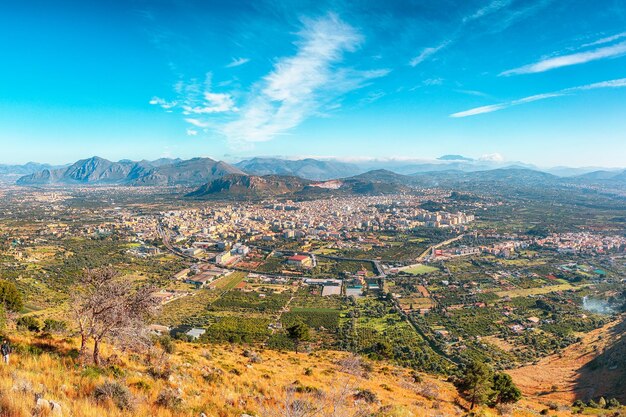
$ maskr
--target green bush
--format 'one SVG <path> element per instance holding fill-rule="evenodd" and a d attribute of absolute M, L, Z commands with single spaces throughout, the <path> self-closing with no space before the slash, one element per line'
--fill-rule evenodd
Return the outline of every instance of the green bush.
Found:
<path fill-rule="evenodd" d="M 59 320 L 51 319 L 45 319 L 44 321 L 44 325 L 43 330 L 47 332 L 57 333 L 61 333 L 66 331 L 67 329 L 67 322 Z"/>
<path fill-rule="evenodd" d="M 18 328 L 23 329 L 30 331 L 37 332 L 41 331 L 45 325 L 41 321 L 35 317 L 31 316 L 23 316 L 18 319 L 16 323 Z"/>
<path fill-rule="evenodd" d="M 9 281 L 0 280 L 0 302 L 7 310 L 15 312 L 19 312 L 23 307 L 23 303 L 21 295 L 14 283 Z"/>

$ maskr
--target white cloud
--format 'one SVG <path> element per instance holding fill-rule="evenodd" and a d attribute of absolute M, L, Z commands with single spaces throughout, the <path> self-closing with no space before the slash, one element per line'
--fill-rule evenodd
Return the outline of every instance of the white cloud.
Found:
<path fill-rule="evenodd" d="M 295 55 L 277 60 L 272 71 L 260 80 L 253 89 L 246 105 L 242 107 L 239 118 L 224 125 L 220 131 L 233 143 L 268 141 L 275 137 L 286 133 L 322 108 L 349 91 L 362 87 L 370 80 L 386 75 L 389 70 L 360 71 L 350 68 L 338 68 L 345 52 L 354 52 L 362 41 L 362 37 L 354 28 L 340 20 L 336 15 L 330 14 L 324 18 L 306 21 L 303 30 L 298 34 L 300 39 L 296 42 L 297 50 Z"/>
<path fill-rule="evenodd" d="M 568 92 L 571 91 L 580 91 L 596 89 L 607 88 L 615 88 L 626 87 L 626 78 L 621 78 L 623 79 L 618 79 L 600 82 L 582 86 L 572 88 L 564 90 Z"/>
<path fill-rule="evenodd" d="M 481 8 L 471 15 L 465 17 L 463 20 L 464 23 L 479 19 L 486 16 L 499 11 L 509 6 L 512 2 L 512 0 L 494 0 L 485 6 Z"/>
<path fill-rule="evenodd" d="M 204 92 L 204 99 L 201 105 L 182 105 L 183 114 L 205 114 L 229 112 L 236 112 L 238 110 L 231 95 L 223 93 L 218 93 Z"/>
<path fill-rule="evenodd" d="M 533 102 L 550 98 L 558 97 L 577 92 L 597 89 L 610 88 L 619 88 L 626 87 L 626 78 L 618 79 L 605 81 L 574 87 L 564 89 L 554 92 L 534 95 L 519 99 L 501 103 L 473 108 L 468 110 L 451 114 L 450 117 L 455 118 L 460 118 L 493 112 L 522 104 Z"/>
<path fill-rule="evenodd" d="M 443 78 L 438 77 L 436 78 L 430 78 L 423 81 L 423 85 L 430 86 L 442 85 L 444 80 L 443 79 Z"/>
<path fill-rule="evenodd" d="M 199 120 L 195 118 L 185 118 L 184 121 L 194 126 L 200 128 L 204 128 L 209 127 L 210 124 L 208 122 L 204 122 Z"/>
<path fill-rule="evenodd" d="M 492 105 L 483 106 L 452 114 L 449 116 L 455 118 L 460 118 L 493 112 L 518 105 L 560 96 L 565 95 L 565 92 L 558 92 L 556 93 L 552 93 L 540 94 L 531 96 L 516 100 Z"/>
<path fill-rule="evenodd" d="M 426 60 L 447 46 L 452 42 L 447 40 L 434 47 L 429 47 L 425 48 L 416 56 L 411 59 L 409 63 L 410 66 L 414 67 L 418 65 Z"/>
<path fill-rule="evenodd" d="M 584 47 L 595 46 L 600 45 L 608 43 L 611 43 L 615 41 L 626 37 L 626 32 L 622 32 L 614 35 L 599 39 L 595 41 L 582 45 L 583 49 Z"/>
<path fill-rule="evenodd" d="M 250 60 L 249 58 L 233 58 L 233 60 L 225 67 L 230 68 L 241 66 L 251 61 Z"/>
<path fill-rule="evenodd" d="M 534 63 L 517 68 L 505 71 L 499 75 L 505 76 L 543 72 L 558 68 L 581 64 L 602 59 L 618 57 L 626 54 L 626 42 L 622 42 L 617 44 L 603 47 L 588 51 L 548 58 L 542 60 Z"/>
<path fill-rule="evenodd" d="M 370 104 L 380 99 L 386 95 L 387 94 L 383 91 L 378 90 L 378 91 L 371 92 L 364 98 L 360 101 L 360 103 L 365 105 Z"/>
<path fill-rule="evenodd" d="M 464 111 L 451 114 L 450 117 L 456 118 L 460 118 L 477 115 L 497 111 L 509 107 L 505 104 L 497 104 L 495 105 L 489 105 L 473 108 L 469 110 Z"/>
<path fill-rule="evenodd" d="M 433 56 L 442 50 L 455 43 L 460 37 L 466 27 L 485 20 L 487 21 L 486 26 L 490 28 L 492 32 L 498 32 L 505 29 L 517 21 L 530 15 L 549 4 L 553 0 L 543 0 L 521 7 L 508 7 L 513 4 L 514 0 L 492 0 L 487 4 L 480 8 L 473 13 L 464 17 L 458 25 L 457 29 L 450 34 L 446 39 L 435 46 L 425 48 L 408 62 L 410 66 L 415 67 Z M 497 19 L 493 15 L 498 14 Z"/>
<path fill-rule="evenodd" d="M 176 101 L 170 102 L 169 102 L 164 99 L 154 96 L 149 102 L 149 104 L 153 105 L 157 105 L 164 109 L 170 109 L 176 106 L 177 102 Z"/>
<path fill-rule="evenodd" d="M 186 130 L 186 134 L 189 136 L 194 136 L 198 135 L 198 131 L 194 129 L 191 128 L 187 128 Z"/>
<path fill-rule="evenodd" d="M 497 162 L 502 162 L 506 159 L 499 153 L 489 153 L 491 154 L 486 154 L 482 155 L 478 158 L 480 161 Z"/>
<path fill-rule="evenodd" d="M 246 91 L 219 92 L 212 89 L 212 73 L 207 73 L 203 84 L 194 79 L 176 82 L 174 90 L 178 96 L 177 101 L 170 103 L 154 97 L 154 104 L 167 105 L 179 111 L 186 116 L 184 120 L 194 128 L 209 130 L 222 135 L 231 143 L 241 147 L 256 142 L 266 141 L 285 134 L 311 116 L 320 116 L 329 111 L 341 107 L 340 99 L 347 93 L 371 84 L 372 80 L 385 76 L 389 73 L 389 69 L 360 70 L 342 64 L 345 53 L 357 51 L 364 38 L 355 28 L 340 20 L 335 14 L 329 14 L 321 18 L 303 20 L 303 27 L 294 43 L 296 50 L 294 55 L 276 59 L 272 70 L 257 81 Z M 228 67 L 237 66 L 248 62 L 248 58 L 235 58 Z M 225 84 L 218 84 L 218 88 L 225 88 Z"/>

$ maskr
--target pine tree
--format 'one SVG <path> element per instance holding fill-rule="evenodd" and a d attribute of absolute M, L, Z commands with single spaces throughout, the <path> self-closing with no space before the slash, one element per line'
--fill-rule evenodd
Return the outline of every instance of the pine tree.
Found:
<path fill-rule="evenodd" d="M 309 331 L 309 327 L 305 323 L 299 322 L 290 327 L 286 329 L 289 337 L 294 343 L 296 353 L 298 353 L 298 348 L 301 342 L 309 340 L 310 336 Z"/>
<path fill-rule="evenodd" d="M 479 361 L 473 361 L 468 364 L 465 369 L 464 374 L 459 387 L 461 391 L 471 403 L 470 410 L 472 410 L 478 404 L 484 404 L 488 400 L 492 393 L 492 377 L 493 373 L 490 367 Z"/>
<path fill-rule="evenodd" d="M 522 395 L 521 392 L 513 382 L 511 376 L 505 373 L 496 373 L 493 377 L 492 385 L 493 393 L 491 401 L 493 404 L 508 403 L 518 402 Z"/>

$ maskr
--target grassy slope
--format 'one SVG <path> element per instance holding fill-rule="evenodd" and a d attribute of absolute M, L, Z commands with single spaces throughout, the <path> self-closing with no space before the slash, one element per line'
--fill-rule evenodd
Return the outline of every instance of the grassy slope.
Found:
<path fill-rule="evenodd" d="M 147 373 L 146 358 L 112 351 L 111 347 L 105 346 L 104 357 L 116 354 L 115 366 L 101 371 L 79 366 L 67 353 L 77 347 L 75 339 L 35 338 L 28 335 L 14 335 L 13 339 L 16 350 L 10 366 L 0 366 L 0 415 L 4 417 L 24 417 L 32 415 L 35 393 L 42 393 L 44 398 L 59 401 L 64 409 L 64 416 L 87 417 L 120 416 L 198 416 L 202 410 L 209 416 L 239 416 L 245 412 L 259 416 L 278 416 L 286 398 L 285 387 L 295 383 L 313 393 L 295 394 L 316 404 L 324 403 L 346 386 L 350 393 L 340 402 L 342 407 L 353 410 L 363 405 L 377 416 L 450 416 L 461 415 L 464 401 L 459 399 L 453 385 L 427 375 L 421 383 L 413 383 L 410 371 L 381 362 L 371 363 L 373 369 L 361 374 L 363 367 L 345 369 L 346 353 L 322 351 L 309 354 L 284 353 L 266 350 L 259 353 L 263 361 L 255 363 L 243 355 L 243 347 L 177 343 L 176 352 L 171 356 L 172 374 L 168 379 L 155 379 Z M 129 387 L 135 400 L 134 411 L 120 410 L 113 403 L 96 403 L 93 393 L 96 386 L 107 380 L 116 380 Z M 159 393 L 167 386 L 179 390 L 184 401 L 176 410 L 155 405 Z M 520 416 L 531 416 L 546 407 L 536 402 L 522 401 L 509 415 Z M 367 389 L 376 394 L 377 402 L 373 404 L 356 401 L 352 395 L 358 389 Z M 498 415 L 495 410 L 484 410 L 484 416 Z M 32 353 L 35 344 L 45 352 Z M 570 413 L 559 411 L 550 415 L 566 416 Z M 347 369 L 359 369 L 356 373 Z M 334 415 L 326 413 L 320 416 Z"/>
<path fill-rule="evenodd" d="M 626 331 L 626 315 L 619 320 L 612 322 L 601 328 L 582 335 L 582 341 L 565 348 L 562 353 L 548 356 L 540 360 L 537 364 L 523 367 L 508 371 L 526 396 L 547 400 L 571 402 L 577 397 L 583 399 L 596 398 L 602 395 L 608 397 L 618 397 L 622 402 L 626 401 L 626 390 L 624 386 L 626 352 L 624 335 Z M 592 367 L 594 359 L 598 365 Z M 607 361 L 606 356 L 614 356 Z"/>

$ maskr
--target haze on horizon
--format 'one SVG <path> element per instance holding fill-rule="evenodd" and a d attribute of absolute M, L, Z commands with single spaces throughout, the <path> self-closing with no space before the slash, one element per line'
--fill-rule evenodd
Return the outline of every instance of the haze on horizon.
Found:
<path fill-rule="evenodd" d="M 28 0 L 7 2 L 0 17 L 0 44 L 4 54 L 0 74 L 0 163 L 42 162 L 60 164 L 95 155 L 114 160 L 205 156 L 232 161 L 258 155 L 323 156 L 349 160 L 363 158 L 434 159 L 445 154 L 526 162 L 541 166 L 590 166 L 623 167 L 626 152 L 626 4 L 619 0 L 608 0 L 600 5 L 582 1 L 542 0 L 400 1 L 391 5 L 378 2 L 317 1 L 277 2 L 176 1 L 48 2 Z"/>

